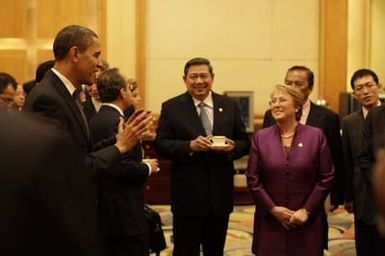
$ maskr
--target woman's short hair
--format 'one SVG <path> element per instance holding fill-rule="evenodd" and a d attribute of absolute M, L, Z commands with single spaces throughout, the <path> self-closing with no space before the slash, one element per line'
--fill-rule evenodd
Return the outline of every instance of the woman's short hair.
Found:
<path fill-rule="evenodd" d="M 305 101 L 304 97 L 300 90 L 296 87 L 291 85 L 281 84 L 277 84 L 272 92 L 270 96 L 272 98 L 275 93 L 277 92 L 281 92 L 289 94 L 292 98 L 294 102 L 294 107 L 299 110 L 296 113 L 296 120 L 299 121 L 301 117 L 303 105 Z"/>

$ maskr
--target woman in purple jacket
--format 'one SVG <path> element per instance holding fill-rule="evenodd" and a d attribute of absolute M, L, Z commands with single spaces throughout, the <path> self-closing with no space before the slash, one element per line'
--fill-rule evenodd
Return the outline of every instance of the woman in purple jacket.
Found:
<path fill-rule="evenodd" d="M 256 209 L 254 219 L 254 232 L 252 250 L 255 255 L 262 256 L 282 256 L 289 255 L 302 256 L 314 256 L 323 255 L 322 237 L 322 224 L 325 217 L 322 207 L 329 190 L 333 177 L 334 169 L 325 137 L 320 129 L 299 124 L 299 120 L 302 112 L 303 96 L 297 88 L 289 85 L 277 85 L 271 95 L 270 103 L 273 116 L 277 124 L 273 126 L 260 130 L 253 135 L 247 171 L 247 177 L 248 185 L 256 202 Z"/>

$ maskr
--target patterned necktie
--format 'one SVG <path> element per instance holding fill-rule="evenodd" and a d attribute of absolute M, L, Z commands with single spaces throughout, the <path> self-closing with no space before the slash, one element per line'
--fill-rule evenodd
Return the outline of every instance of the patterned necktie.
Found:
<path fill-rule="evenodd" d="M 80 102 L 80 94 L 78 90 L 75 90 L 72 95 L 79 110 L 82 117 L 83 121 L 84 124 L 86 129 L 87 137 L 89 137 L 89 133 L 88 122 L 86 117 L 83 111 L 83 108 Z"/>
<path fill-rule="evenodd" d="M 203 126 L 205 130 L 207 136 L 210 135 L 212 135 L 212 126 L 210 121 L 208 117 L 207 110 L 206 112 L 205 105 L 207 105 L 203 102 L 200 102 L 198 106 L 199 106 L 200 110 L 200 118 Z"/>

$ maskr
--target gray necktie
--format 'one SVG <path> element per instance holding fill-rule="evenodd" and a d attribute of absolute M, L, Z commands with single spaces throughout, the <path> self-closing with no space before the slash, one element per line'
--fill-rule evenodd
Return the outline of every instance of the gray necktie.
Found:
<path fill-rule="evenodd" d="M 200 102 L 198 106 L 199 106 L 200 110 L 200 117 L 201 121 L 206 133 L 206 135 L 212 135 L 212 126 L 210 121 L 208 117 L 207 110 L 206 112 L 205 105 L 207 105 L 203 102 Z"/>

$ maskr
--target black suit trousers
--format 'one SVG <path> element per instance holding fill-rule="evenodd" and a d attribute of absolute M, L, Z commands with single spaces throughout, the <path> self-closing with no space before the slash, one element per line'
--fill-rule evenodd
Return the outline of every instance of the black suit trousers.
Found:
<path fill-rule="evenodd" d="M 205 256 L 223 256 L 224 248 L 228 226 L 229 214 L 216 216 L 212 215 L 204 216 L 173 216 L 174 251 L 173 252 L 173 256 L 200 256 L 200 247 L 202 244 L 203 254 Z"/>

